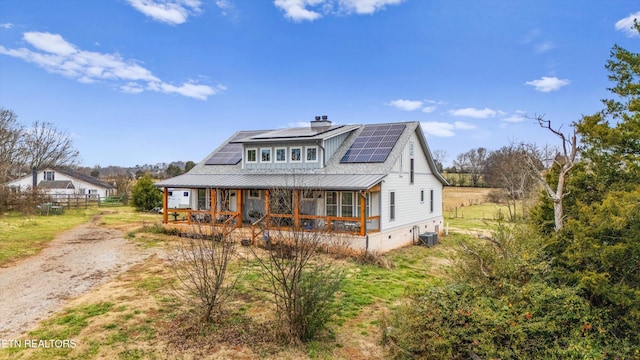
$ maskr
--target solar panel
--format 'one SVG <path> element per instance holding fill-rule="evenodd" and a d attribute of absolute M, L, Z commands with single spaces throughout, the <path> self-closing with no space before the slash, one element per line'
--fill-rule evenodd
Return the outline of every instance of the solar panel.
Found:
<path fill-rule="evenodd" d="M 405 128 L 405 124 L 376 124 L 374 125 L 366 125 L 342 158 L 340 163 L 377 163 L 385 161 L 401 135 Z"/>
<path fill-rule="evenodd" d="M 243 147 L 241 143 L 235 143 L 233 142 L 255 136 L 265 131 L 241 131 L 226 144 L 210 157 L 205 163 L 207 165 L 237 165 L 242 159 Z"/>

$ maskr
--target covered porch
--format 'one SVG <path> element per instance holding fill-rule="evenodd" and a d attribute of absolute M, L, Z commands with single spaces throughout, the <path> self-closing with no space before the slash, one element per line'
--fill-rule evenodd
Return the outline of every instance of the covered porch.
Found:
<path fill-rule="evenodd" d="M 300 231 L 320 231 L 362 236 L 380 231 L 380 185 L 374 185 L 362 190 L 293 188 L 253 189 L 234 188 L 163 188 L 163 222 L 166 226 L 188 232 L 206 226 L 212 231 L 220 233 L 240 232 L 245 236 L 250 236 L 252 241 L 268 236 L 269 230 Z M 188 204 L 176 207 L 170 207 L 170 194 L 188 192 L 192 195 Z"/>

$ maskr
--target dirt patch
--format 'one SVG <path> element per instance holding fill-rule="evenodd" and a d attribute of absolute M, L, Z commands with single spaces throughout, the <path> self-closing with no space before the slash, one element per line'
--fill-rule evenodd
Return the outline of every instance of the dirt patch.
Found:
<path fill-rule="evenodd" d="M 17 262 L 6 268 L 0 268 L 0 339 L 13 339 L 30 329 L 39 321 L 60 310 L 66 300 L 86 292 L 97 285 L 105 282 L 151 255 L 153 251 L 142 247 L 124 239 L 122 232 L 98 226 L 99 216 L 88 223 L 77 227 L 62 234 L 52 241 L 39 254 Z"/>

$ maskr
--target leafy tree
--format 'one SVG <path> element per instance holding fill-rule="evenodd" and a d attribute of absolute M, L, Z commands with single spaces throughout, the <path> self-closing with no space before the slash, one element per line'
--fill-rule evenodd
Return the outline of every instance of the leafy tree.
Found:
<path fill-rule="evenodd" d="M 153 181 L 149 175 L 143 175 L 136 183 L 133 187 L 132 190 L 131 200 L 133 205 L 137 210 L 146 211 L 153 209 L 153 208 L 162 206 L 162 194 L 160 190 L 153 185 Z"/>
<path fill-rule="evenodd" d="M 188 161 L 185 163 L 185 167 L 184 171 L 187 172 L 191 170 L 196 164 L 192 161 Z"/>
<path fill-rule="evenodd" d="M 640 54 L 630 52 L 615 45 L 606 67 L 610 73 L 609 77 L 615 84 L 610 90 L 615 98 L 602 100 L 606 108 L 595 114 L 583 117 L 576 125 L 584 147 L 581 153 L 582 163 L 571 172 L 567 185 L 573 200 L 568 207 L 567 220 L 563 231 L 548 242 L 547 248 L 556 261 L 554 265 L 559 284 L 577 287 L 581 293 L 601 315 L 612 337 L 636 344 L 640 343 L 640 228 L 637 215 L 640 211 L 640 110 Z"/>
<path fill-rule="evenodd" d="M 174 164 L 170 164 L 166 169 L 165 172 L 167 176 L 174 177 L 179 175 L 183 173 L 183 170 L 178 166 Z"/>

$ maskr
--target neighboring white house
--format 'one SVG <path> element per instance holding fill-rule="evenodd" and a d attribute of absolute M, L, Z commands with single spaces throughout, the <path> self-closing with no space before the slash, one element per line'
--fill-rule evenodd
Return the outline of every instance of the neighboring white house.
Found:
<path fill-rule="evenodd" d="M 89 195 L 101 198 L 116 195 L 116 187 L 99 179 L 70 169 L 62 168 L 44 168 L 46 169 L 36 170 L 31 174 L 3 184 L 7 187 L 16 191 L 27 191 L 35 187 L 50 195 Z"/>
<path fill-rule="evenodd" d="M 202 219 L 213 220 L 214 225 L 228 219 L 238 228 L 257 227 L 269 230 L 276 218 L 278 226 L 285 224 L 300 226 L 310 230 L 319 229 L 349 234 L 353 237 L 352 246 L 356 248 L 385 251 L 411 244 L 419 234 L 426 232 L 441 232 L 443 228 L 442 201 L 443 187 L 448 183 L 438 172 L 419 122 L 411 122 L 357 125 L 333 125 L 325 116 L 317 118 L 307 127 L 237 132 L 186 174 L 157 182 L 156 186 L 164 189 L 164 223 L 179 225 Z M 167 207 L 171 208 L 169 190 L 174 194 L 181 189 L 190 190 L 189 210 L 174 211 L 172 219 L 167 214 Z"/>

